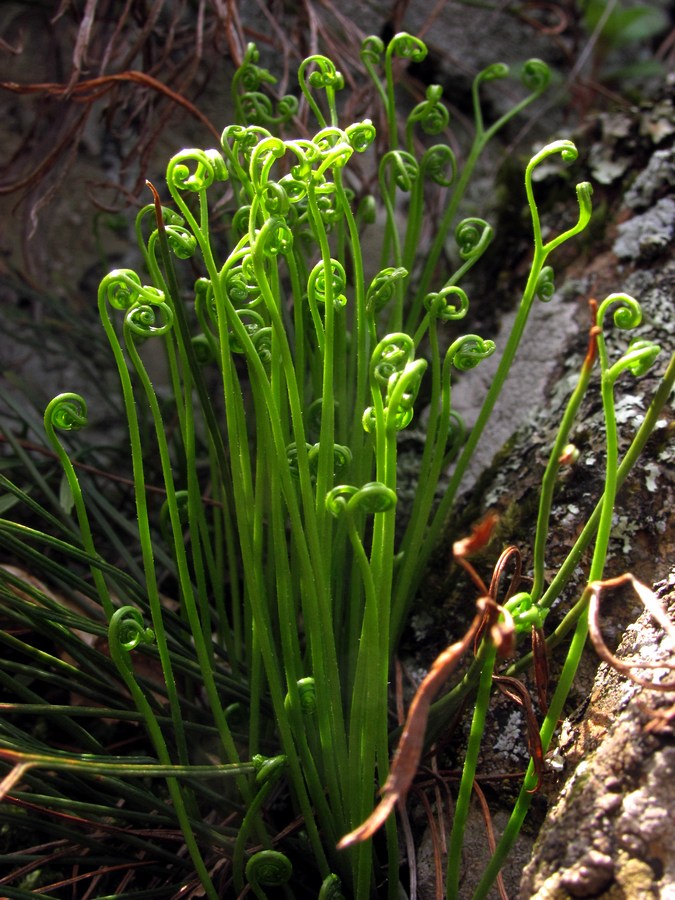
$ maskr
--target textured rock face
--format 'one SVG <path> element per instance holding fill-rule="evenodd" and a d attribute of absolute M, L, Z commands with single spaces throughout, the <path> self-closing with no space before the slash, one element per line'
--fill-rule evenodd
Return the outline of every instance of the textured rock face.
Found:
<path fill-rule="evenodd" d="M 532 858 L 523 875 L 519 896 L 539 900 L 564 900 L 569 897 L 638 898 L 675 897 L 675 850 L 672 839 L 675 804 L 675 692 L 666 694 L 640 687 L 602 664 L 595 682 L 586 716 L 579 722 L 565 724 L 561 749 L 569 763 L 579 760 L 561 793 L 560 799 L 541 831 Z M 646 662 L 675 661 L 675 647 L 671 646 L 645 612 L 627 630 L 616 656 L 625 661 Z M 662 586 L 671 617 L 675 617 L 675 570 Z M 648 674 L 656 681 L 672 680 L 672 671 L 656 668 Z"/>

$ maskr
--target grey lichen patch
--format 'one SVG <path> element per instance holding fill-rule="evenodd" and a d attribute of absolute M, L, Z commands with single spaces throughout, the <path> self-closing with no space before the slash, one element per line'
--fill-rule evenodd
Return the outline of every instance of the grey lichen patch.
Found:
<path fill-rule="evenodd" d="M 523 737 L 525 730 L 524 718 L 521 711 L 515 710 L 510 713 L 506 722 L 493 745 L 493 750 L 499 753 L 507 754 L 516 760 L 528 759 L 528 753 L 523 741 Z"/>
<path fill-rule="evenodd" d="M 562 749 L 568 759 L 580 759 L 542 829 L 531 861 L 524 873 L 519 896 L 541 900 L 554 897 L 644 898 L 672 896 L 675 891 L 675 859 L 671 843 L 673 811 L 675 807 L 675 747 L 672 742 L 675 720 L 668 717 L 674 695 L 658 693 L 639 686 L 603 664 L 597 678 L 586 717 L 562 729 L 569 744 Z M 675 652 L 646 612 L 627 630 L 617 655 L 626 662 L 672 660 Z M 675 593 L 666 594 L 671 618 L 675 618 Z M 648 677 L 661 680 L 660 670 L 654 670 Z"/>
<path fill-rule="evenodd" d="M 602 139 L 593 144 L 589 153 L 589 166 L 594 182 L 605 185 L 611 184 L 626 174 L 632 164 L 632 143 L 629 139 L 634 128 L 634 120 L 631 115 L 623 113 L 606 113 L 599 116 L 600 126 Z"/>
<path fill-rule="evenodd" d="M 639 211 L 645 210 L 670 189 L 675 181 L 675 148 L 669 147 L 653 154 L 647 166 L 638 176 L 624 198 L 625 205 Z"/>
<path fill-rule="evenodd" d="M 671 243 L 675 229 L 675 200 L 669 197 L 663 197 L 656 205 L 645 212 L 619 225 L 617 229 L 618 235 L 613 247 L 614 252 L 620 260 L 652 260 L 664 253 Z"/>
<path fill-rule="evenodd" d="M 675 133 L 675 105 L 673 101 L 673 90 L 675 86 L 675 73 L 671 72 L 667 78 L 663 97 L 642 113 L 640 117 L 640 133 L 643 137 L 647 137 L 655 146 L 667 142 Z"/>

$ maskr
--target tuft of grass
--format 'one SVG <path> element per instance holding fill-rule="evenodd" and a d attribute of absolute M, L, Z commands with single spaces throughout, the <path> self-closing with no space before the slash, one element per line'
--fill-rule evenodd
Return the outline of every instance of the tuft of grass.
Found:
<path fill-rule="evenodd" d="M 595 540 L 589 583 L 602 579 L 614 498 L 673 386 L 672 362 L 625 459 L 619 461 L 613 394 L 620 375 L 641 376 L 659 354 L 653 343 L 634 340 L 613 362 L 604 332 L 609 308 L 619 329 L 635 328 L 642 315 L 635 299 L 618 293 L 599 303 L 578 383 L 571 395 L 542 481 L 530 588 L 523 591 L 520 548 L 505 547 L 488 588 L 468 559 L 491 539 L 491 519 L 453 549 L 455 558 L 470 574 L 479 596 L 476 619 L 425 678 L 400 733 L 389 718 L 390 668 L 419 585 L 524 336 L 531 305 L 554 296 L 552 254 L 586 228 L 591 216 L 591 185 L 576 185 L 577 220 L 544 237 L 533 186 L 536 167 L 555 160 L 573 164 L 578 152 L 571 140 L 555 140 L 536 153 L 525 168 L 524 196 L 532 219 L 534 252 L 518 312 L 473 429 L 458 428 L 452 405 L 452 382 L 497 351 L 491 338 L 456 331 L 470 304 L 460 282 L 488 249 L 494 232 L 481 218 L 457 219 L 464 192 L 489 138 L 547 89 L 549 70 L 535 59 L 522 67 L 524 98 L 494 124 L 484 122 L 481 94 L 491 82 L 511 75 L 501 63 L 479 73 L 472 88 L 476 137 L 461 168 L 445 140 L 450 118 L 435 85 L 401 124 L 396 108 L 395 59 L 419 61 L 427 51 L 422 41 L 400 33 L 387 46 L 372 36 L 362 44 L 361 58 L 384 107 L 387 135 L 379 154 L 372 121 L 340 124 L 341 74 L 326 56 L 309 56 L 298 68 L 302 100 L 317 121 L 314 136 L 289 137 L 299 105 L 293 95 L 274 102 L 262 90 L 271 80 L 252 44 L 231 83 L 239 121 L 225 128 L 219 149 L 185 149 L 168 161 L 166 202 L 151 183 L 152 200 L 137 216 L 136 232 L 145 272 L 116 268 L 102 279 L 97 297 L 101 323 L 116 369 L 129 445 L 129 490 L 120 509 L 111 500 L 96 468 L 83 464 L 89 412 L 83 389 L 54 397 L 43 414 L 50 461 L 37 466 L 28 451 L 38 442 L 36 422 L 3 429 L 14 454 L 0 473 L 0 545 L 15 565 L 1 570 L 2 689 L 0 818 L 41 835 L 15 856 L 15 869 L 0 882 L 9 897 L 26 897 L 25 876 L 44 894 L 83 881 L 99 896 L 269 896 L 400 896 L 398 833 L 392 809 L 403 804 L 425 744 L 473 696 L 473 720 L 449 847 L 445 894 L 457 897 L 465 819 L 493 684 L 527 708 L 532 762 L 510 824 L 476 895 L 484 897 L 519 829 L 586 640 L 588 591 L 573 605 L 556 633 L 545 636 L 545 618 L 587 545 Z M 550 586 L 543 577 L 553 491 L 560 465 L 572 460 L 568 436 L 598 359 L 607 437 L 605 489 L 595 512 Z M 533 659 L 540 675 L 545 647 L 573 634 L 551 702 L 540 689 L 541 724 L 515 671 Z M 422 413 L 426 435 L 415 493 L 399 530 L 398 437 Z M 374 154 L 379 195 L 359 197 L 349 168 L 356 154 Z M 440 191 L 443 211 L 430 247 L 421 252 L 429 197 Z M 431 702 L 461 655 L 473 648 L 474 658 L 463 678 L 439 701 Z M 455 242 L 453 273 L 440 266 L 449 240 Z M 158 352 L 166 369 L 164 385 L 149 374 Z M 39 878 L 58 861 L 62 877 L 45 885 Z M 521 659 L 505 672 L 501 659 L 519 650 Z M 363 249 L 372 232 L 379 236 L 378 252 Z M 453 473 L 439 500 L 439 482 L 450 465 Z M 378 786 L 384 797 L 372 820 Z M 532 636 L 532 655 L 518 645 Z"/>

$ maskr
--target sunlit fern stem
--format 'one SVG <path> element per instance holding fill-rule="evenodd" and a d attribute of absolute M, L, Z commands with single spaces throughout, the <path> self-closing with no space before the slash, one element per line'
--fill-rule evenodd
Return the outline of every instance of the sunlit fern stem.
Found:
<path fill-rule="evenodd" d="M 492 680 L 496 657 L 496 649 L 494 644 L 483 642 L 476 662 L 481 666 L 481 672 L 458 795 L 456 800 L 448 851 L 446 882 L 446 900 L 455 900 L 458 896 L 465 828 L 469 812 L 469 807 L 486 720 L 492 685 Z"/>
<path fill-rule="evenodd" d="M 555 485 L 560 467 L 560 459 L 589 384 L 594 360 L 594 336 L 591 336 L 591 341 L 587 355 L 584 360 L 578 381 L 566 406 L 542 480 L 533 552 L 533 582 L 530 591 L 533 603 L 537 604 L 544 589 L 545 565 L 545 549 L 549 531 L 549 523 Z"/>
<path fill-rule="evenodd" d="M 86 507 L 77 475 L 73 465 L 56 434 L 51 417 L 51 410 L 64 398 L 72 397 L 81 400 L 77 395 L 58 395 L 48 404 L 44 417 L 44 425 L 47 436 L 62 466 L 74 503 L 83 546 L 85 550 L 94 560 L 97 556 L 93 536 Z M 90 566 L 92 577 L 106 618 L 109 622 L 113 614 L 114 608 L 106 582 L 100 569 L 94 563 Z"/>
<path fill-rule="evenodd" d="M 224 712 L 214 676 L 213 654 L 208 645 L 211 639 L 210 629 L 206 628 L 208 623 L 201 620 L 190 576 L 180 511 L 178 507 L 172 471 L 172 463 L 159 404 L 151 382 L 135 346 L 134 338 L 124 326 L 127 351 L 144 390 L 154 423 L 172 530 L 180 596 L 190 629 L 203 680 L 204 687 L 219 735 L 231 763 L 239 763 L 240 759 Z M 246 779 L 240 778 L 238 783 L 244 797 L 249 798 L 249 788 Z M 197 574 L 197 583 L 203 586 L 204 570 Z M 194 504 L 194 495 L 200 491 L 191 483 Z M 192 421 L 189 417 L 186 422 L 188 428 L 192 428 Z M 199 542 L 198 534 L 193 534 L 193 542 Z M 191 383 L 186 376 L 186 387 Z"/>
<path fill-rule="evenodd" d="M 129 657 L 129 652 L 123 648 L 116 636 L 118 623 L 130 611 L 140 617 L 136 610 L 130 607 L 120 607 L 111 618 L 109 644 L 110 654 L 134 701 L 135 706 L 142 714 L 160 764 L 169 766 L 172 760 L 160 726 L 146 696 L 137 683 Z M 176 777 L 166 776 L 166 782 L 187 849 L 197 874 L 209 900 L 218 900 L 218 896 L 196 840 L 190 819 L 195 812 L 194 808 L 188 811 L 188 806 L 194 807 L 193 798 L 185 793 Z M 188 760 L 181 760 L 182 765 L 187 766 Z"/>
<path fill-rule="evenodd" d="M 445 493 L 435 512 L 418 553 L 404 557 L 396 582 L 392 607 L 391 640 L 396 642 L 403 626 L 413 589 L 439 540 L 449 512 L 454 502 L 455 496 L 505 382 L 522 337 L 536 292 L 537 281 L 546 257 L 544 250 L 539 246 L 535 251 L 532 267 L 512 330 L 507 341 L 498 367 L 477 418 L 459 457 Z"/>
<path fill-rule="evenodd" d="M 610 539 L 612 519 L 618 483 L 618 442 L 614 395 L 615 376 L 611 373 L 602 330 L 598 329 L 597 342 L 601 371 L 601 391 L 605 421 L 606 446 L 605 488 L 601 503 L 596 542 L 587 580 L 588 586 L 602 578 Z M 540 730 L 542 752 L 546 753 L 561 716 L 582 656 L 588 633 L 588 602 L 591 592 L 587 585 L 582 598 L 582 610 L 577 621 L 573 637 L 548 710 Z M 530 806 L 537 777 L 531 760 L 515 807 L 495 851 L 473 896 L 473 900 L 484 900 L 520 832 L 524 820 Z M 602 312 L 605 301 L 598 316 L 600 325 Z"/>

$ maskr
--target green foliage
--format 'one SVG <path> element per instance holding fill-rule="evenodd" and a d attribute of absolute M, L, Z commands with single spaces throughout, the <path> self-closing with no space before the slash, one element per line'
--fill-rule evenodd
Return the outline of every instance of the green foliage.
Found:
<path fill-rule="evenodd" d="M 579 7 L 584 25 L 589 34 L 599 33 L 596 54 L 596 65 L 602 68 L 604 76 L 625 83 L 653 76 L 663 76 L 664 68 L 662 63 L 652 57 L 626 60 L 625 54 L 664 34 L 668 27 L 668 16 L 665 10 L 646 4 L 627 4 L 622 0 L 618 0 L 609 9 L 606 0 L 580 0 Z M 624 57 L 618 62 L 617 52 L 623 53 Z"/>
<path fill-rule="evenodd" d="M 619 1 L 611 11 L 602 25 L 601 39 L 609 48 L 618 49 L 656 37 L 667 28 L 668 19 L 664 10 L 645 4 L 627 6 Z M 583 0 L 580 4 L 586 27 L 591 32 L 599 25 L 607 6 L 605 0 Z"/>
<path fill-rule="evenodd" d="M 185 149 L 167 167 L 168 205 L 156 200 L 138 214 L 136 230 L 146 272 L 115 269 L 100 282 L 98 309 L 119 377 L 133 472 L 133 516 L 124 518 L 91 483 L 83 489 L 75 459 L 61 436 L 87 426 L 87 405 L 78 393 L 61 394 L 46 408 L 45 431 L 64 473 L 59 494 L 23 488 L 3 474 L 0 508 L 5 515 L 20 504 L 42 527 L 0 518 L 0 545 L 45 581 L 35 584 L 7 569 L 0 587 L 11 625 L 0 636 L 10 653 L 0 675 L 12 699 L 0 730 L 0 755 L 9 767 L 3 790 L 51 815 L 65 797 L 75 818 L 64 833 L 74 843 L 89 822 L 120 823 L 119 849 L 111 850 L 106 865 L 140 853 L 154 875 L 167 854 L 161 830 L 179 829 L 190 859 L 174 857 L 165 875 L 174 890 L 199 884 L 210 899 L 293 885 L 295 865 L 318 896 L 398 896 L 398 840 L 394 818 L 387 819 L 385 837 L 336 850 L 337 841 L 369 817 L 378 787 L 388 781 L 390 752 L 389 668 L 418 587 L 521 342 L 532 303 L 554 294 L 550 254 L 585 228 L 591 215 L 591 186 L 577 184 L 577 221 L 544 240 L 532 178 L 543 161 L 575 162 L 578 150 L 567 140 L 554 141 L 535 154 L 525 170 L 525 196 L 532 216 L 534 255 L 515 321 L 473 429 L 464 436 L 452 408 L 452 381 L 496 352 L 492 339 L 455 332 L 470 305 L 460 281 L 488 248 L 493 230 L 480 218 L 455 222 L 464 192 L 487 140 L 546 89 L 549 70 L 535 59 L 523 66 L 524 99 L 491 126 L 484 122 L 480 95 L 490 81 L 510 76 L 506 65 L 490 66 L 473 81 L 475 139 L 461 170 L 448 143 L 431 143 L 449 124 L 440 89 L 433 85 L 402 126 L 396 114 L 393 58 L 420 59 L 427 48 L 410 35 L 397 35 L 386 48 L 376 37 L 365 40 L 361 56 L 384 106 L 389 144 L 376 161 L 383 221 L 378 258 L 364 257 L 365 233 L 373 228 L 373 198 L 356 201 L 349 173 L 352 156 L 372 151 L 377 134 L 370 120 L 341 126 L 337 98 L 345 80 L 326 57 L 312 56 L 301 63 L 298 82 L 319 128 L 312 137 L 279 137 L 299 110 L 295 97 L 273 103 L 261 89 L 272 82 L 251 45 L 231 87 L 239 121 L 224 129 L 221 149 Z M 624 371 L 640 376 L 659 351 L 647 342 L 633 343 L 618 361 L 610 364 L 603 331 L 606 308 L 619 301 L 614 324 L 629 329 L 640 321 L 637 302 L 620 294 L 601 303 L 593 338 L 599 353 L 608 450 L 605 493 L 585 540 L 598 532 L 589 581 L 601 578 L 616 488 L 624 476 L 617 457 L 612 393 Z M 543 624 L 571 569 L 544 591 L 543 566 L 553 487 L 574 416 L 591 382 L 590 354 L 563 420 L 541 491 L 533 589 L 505 598 L 499 614 L 516 635 Z M 484 635 L 469 676 L 454 690 L 455 701 L 478 688 L 469 748 L 451 840 L 447 895 L 456 896 L 465 817 L 498 655 L 491 634 Z M 427 433 L 415 495 L 398 530 L 397 436 L 418 416 L 423 384 Z M 540 737 L 547 747 L 586 639 L 583 607 L 568 619 L 575 639 Z M 444 210 L 430 248 L 419 254 L 430 192 L 443 191 Z M 134 754 L 113 753 L 112 722 L 135 724 Z M 148 368 L 153 345 L 166 360 L 168 390 L 156 388 Z M 531 774 L 497 858 L 503 857 L 523 818 Z M 451 234 L 456 242 L 456 271 L 442 273 L 439 261 Z M 50 734 L 38 739 L 24 723 L 46 715 Z M 449 485 L 439 497 L 441 475 L 456 457 Z M 160 472 L 163 503 L 147 488 Z M 644 427 L 634 439 L 633 459 L 649 431 Z M 135 832 L 151 816 L 153 833 Z M 85 705 L 70 702 L 76 685 Z"/>

